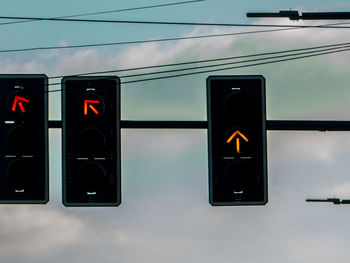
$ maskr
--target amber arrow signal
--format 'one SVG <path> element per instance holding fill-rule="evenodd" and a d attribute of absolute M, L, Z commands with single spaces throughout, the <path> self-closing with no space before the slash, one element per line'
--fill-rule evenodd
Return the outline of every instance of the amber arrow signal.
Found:
<path fill-rule="evenodd" d="M 236 130 L 227 140 L 226 142 L 229 143 L 236 137 L 236 152 L 239 153 L 240 153 L 240 136 L 244 141 L 248 142 L 248 138 L 243 134 L 240 131 Z"/>

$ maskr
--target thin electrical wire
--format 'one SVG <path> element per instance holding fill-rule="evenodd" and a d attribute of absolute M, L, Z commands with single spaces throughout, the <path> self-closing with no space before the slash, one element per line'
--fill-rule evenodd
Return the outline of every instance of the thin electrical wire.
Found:
<path fill-rule="evenodd" d="M 127 75 L 122 75 L 118 77 L 123 78 L 131 78 L 145 76 L 161 74 L 172 73 L 176 72 L 194 70 L 222 66 L 252 62 L 257 61 L 274 59 L 287 57 L 296 56 L 302 54 L 302 55 L 323 52 L 323 51 L 336 50 L 341 49 L 338 47 L 335 47 L 331 48 L 320 50 L 311 51 L 294 54 L 290 54 L 275 56 L 270 57 L 266 58 L 261 58 L 232 62 L 222 63 L 218 65 L 213 65 L 201 66 L 186 68 L 177 69 L 161 71 L 151 72 L 147 73 L 143 73 Z M 350 45 L 345 45 L 347 46 L 343 46 L 340 48 L 350 47 Z"/>
<path fill-rule="evenodd" d="M 201 74 L 214 72 L 227 70 L 243 68 L 257 66 L 275 63 L 277 63 L 295 60 L 307 58 L 324 55 L 342 52 L 350 51 L 350 47 L 345 49 L 339 50 L 326 52 L 322 52 L 315 54 L 308 55 L 277 60 L 264 62 L 245 65 L 232 67 L 228 67 L 219 69 L 208 70 L 204 71 L 192 72 L 174 75 L 151 78 L 142 79 L 123 82 L 120 83 L 122 84 L 127 84 L 141 82 L 149 81 L 154 80 L 158 80 L 170 78 L 184 77 L 185 76 Z"/>
<path fill-rule="evenodd" d="M 71 15 L 63 17 L 62 18 L 76 17 L 85 16 L 96 15 L 103 14 L 107 14 L 119 12 L 131 11 L 148 9 L 153 8 L 165 7 L 179 5 L 188 4 L 190 3 L 203 2 L 207 0 L 194 0 L 190 1 L 174 2 L 171 3 L 161 4 L 146 6 L 130 8 L 119 9 L 117 10 L 103 11 L 90 13 Z"/>
<path fill-rule="evenodd" d="M 214 23 L 192 22 L 181 22 L 159 21 L 148 21 L 126 20 L 115 20 L 93 19 L 82 19 L 60 18 L 34 17 L 5 16 L 4 16 L 0 16 L 0 19 L 25 20 L 44 21 L 67 22 L 72 22 L 95 23 L 106 23 L 129 24 L 137 24 L 160 25 L 187 26 L 200 26 L 233 27 L 261 27 L 284 28 L 325 28 L 329 29 L 333 28 L 342 29 L 346 29 L 350 28 L 350 27 L 346 26 L 330 25 L 288 25 L 266 24 L 251 24 L 229 23 Z"/>
<path fill-rule="evenodd" d="M 239 32 L 220 34 L 204 35 L 184 37 L 170 38 L 159 39 L 143 40 L 130 41 L 118 42 L 100 43 L 94 44 L 84 44 L 76 45 L 58 46 L 38 47 L 26 48 L 14 49 L 10 49 L 0 50 L 0 53 L 24 52 L 28 51 L 47 50 L 66 49 L 81 48 L 94 47 L 111 46 L 120 45 L 139 44 L 146 43 L 165 42 L 174 41 L 187 40 L 207 38 L 218 37 L 222 37 L 240 35 L 262 33 L 281 31 L 293 30 L 298 28 L 288 28 L 286 29 L 277 29 L 265 30 L 253 31 Z"/>
<path fill-rule="evenodd" d="M 222 71 L 249 67 L 258 66 L 269 64 L 295 60 L 308 58 L 318 56 L 336 53 L 349 51 L 350 49 L 350 48 L 341 48 L 343 49 L 328 51 L 327 52 L 321 51 L 316 52 L 318 53 L 305 55 L 307 53 L 301 53 L 295 54 L 295 56 L 294 57 L 279 59 L 275 60 L 256 63 L 245 65 L 227 67 L 216 69 L 205 70 L 185 73 L 156 77 L 140 79 L 127 81 L 122 81 L 121 84 L 126 84 L 157 80 L 173 78 L 181 77 L 200 74 Z M 61 85 L 61 83 L 51 83 L 47 86 L 50 86 Z M 47 92 L 55 92 L 62 91 L 62 89 L 57 89 L 55 90 L 51 90 Z M 101 78 L 108 78 L 108 76 L 101 76 Z M 267 61 L 269 58 L 266 58 Z"/>
<path fill-rule="evenodd" d="M 175 2 L 171 3 L 154 5 L 138 7 L 127 8 L 114 10 L 104 11 L 95 12 L 71 15 L 62 16 L 54 17 L 55 18 L 68 18 L 86 16 L 115 13 L 120 12 L 131 11 L 147 9 L 163 7 L 178 5 L 189 4 L 189 3 L 202 2 L 207 0 L 192 0 L 190 1 Z M 33 22 L 33 20 L 22 20 L 24 21 L 20 21 L 10 22 L 0 23 L 0 27 L 2 25 L 16 24 L 21 23 Z"/>
<path fill-rule="evenodd" d="M 286 53 L 297 52 L 311 50 L 316 49 L 320 49 L 334 47 L 341 47 L 350 45 L 350 42 L 345 42 L 343 43 L 331 44 L 311 47 L 278 51 L 261 53 L 251 54 L 238 56 L 234 56 L 212 59 L 201 60 L 193 61 L 189 61 L 176 63 L 166 64 L 155 65 L 139 67 L 129 68 L 114 70 L 103 71 L 93 72 L 78 73 L 73 75 L 77 75 L 81 76 L 98 74 L 117 73 L 131 71 L 142 70 L 146 70 L 158 68 L 169 67 L 175 67 L 193 64 L 207 63 L 221 61 L 246 58 L 262 56 L 274 55 Z M 56 79 L 61 78 L 67 75 L 61 75 L 59 76 L 53 76 L 49 79 Z"/>
<path fill-rule="evenodd" d="M 59 46 L 37 47 L 28 48 L 10 49 L 0 50 L 0 53 L 24 52 L 30 51 L 45 50 L 67 49 L 82 48 L 95 47 L 110 46 L 121 45 L 138 44 L 147 43 L 164 42 L 175 41 L 186 40 L 197 39 L 217 37 L 222 37 L 240 35 L 262 33 L 293 30 L 299 29 L 301 28 L 284 28 L 280 29 L 260 30 L 256 31 L 236 32 L 231 33 L 219 34 L 204 35 L 184 37 L 170 38 L 161 39 L 141 40 L 132 41 L 116 42 L 103 43 L 91 44 L 69 45 L 65 46 Z M 322 26 L 334 25 L 349 24 L 350 22 L 340 23 L 326 24 Z"/>

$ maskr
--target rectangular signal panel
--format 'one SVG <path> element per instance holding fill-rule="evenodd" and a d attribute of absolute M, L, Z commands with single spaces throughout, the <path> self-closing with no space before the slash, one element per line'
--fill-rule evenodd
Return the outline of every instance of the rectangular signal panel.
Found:
<path fill-rule="evenodd" d="M 121 201 L 120 158 L 120 83 L 119 78 L 112 76 L 100 76 L 98 77 L 67 77 L 62 80 L 62 113 L 63 127 L 62 132 L 63 138 L 62 142 L 63 166 L 63 203 L 67 206 L 118 206 Z"/>
<path fill-rule="evenodd" d="M 266 129 L 265 124 L 266 120 L 265 105 L 265 79 L 261 76 L 210 76 L 207 80 L 208 143 L 209 156 L 209 202 L 213 205 L 263 205 L 267 203 L 267 168 L 266 145 Z"/>

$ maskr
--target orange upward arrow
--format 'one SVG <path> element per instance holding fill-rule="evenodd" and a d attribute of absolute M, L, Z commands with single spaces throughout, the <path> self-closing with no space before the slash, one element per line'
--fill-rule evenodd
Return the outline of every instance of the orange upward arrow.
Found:
<path fill-rule="evenodd" d="M 245 140 L 247 142 L 249 141 L 247 137 L 239 131 L 237 129 L 227 140 L 226 142 L 229 143 L 236 137 L 236 152 L 239 153 L 240 153 L 240 138 L 237 136 L 239 136 Z"/>

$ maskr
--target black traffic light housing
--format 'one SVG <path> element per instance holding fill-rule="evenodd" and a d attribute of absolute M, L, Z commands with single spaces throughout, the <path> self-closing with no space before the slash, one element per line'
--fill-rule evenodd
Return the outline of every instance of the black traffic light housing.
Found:
<path fill-rule="evenodd" d="M 48 155 L 48 81 L 47 76 L 40 74 L 4 74 L 0 76 L 0 144 L 0 203 L 7 204 L 43 204 L 48 202 L 49 198 Z"/>
<path fill-rule="evenodd" d="M 66 77 L 62 79 L 62 158 L 63 166 L 62 173 L 63 195 L 63 204 L 66 206 L 118 206 L 121 201 L 120 156 L 120 81 L 118 77 L 112 76 L 74 77 Z"/>
<path fill-rule="evenodd" d="M 209 203 L 215 206 L 219 205 L 223 206 L 236 205 L 263 205 L 267 203 L 267 175 L 266 132 L 265 79 L 261 76 L 243 76 L 211 76 L 207 78 L 208 147 L 209 167 Z"/>

